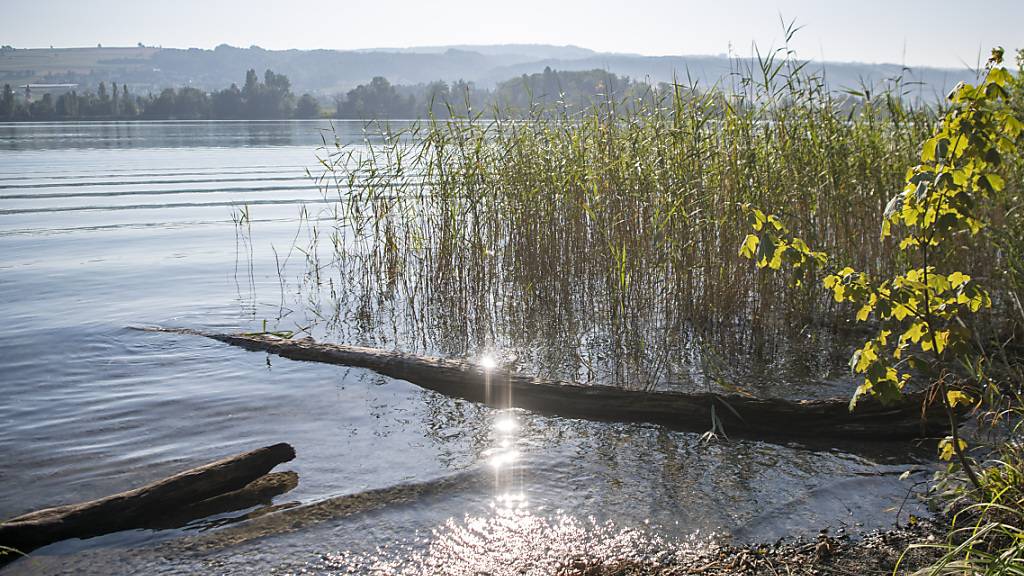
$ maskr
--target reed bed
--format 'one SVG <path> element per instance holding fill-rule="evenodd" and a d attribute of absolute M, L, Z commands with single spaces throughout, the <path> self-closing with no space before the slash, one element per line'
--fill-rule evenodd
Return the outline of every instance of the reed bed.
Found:
<path fill-rule="evenodd" d="M 911 88 L 894 79 L 885 90 L 837 92 L 790 53 L 780 52 L 733 76 L 725 86 L 705 88 L 692 84 L 653 87 L 625 98 L 604 97 L 584 110 L 565 105 L 473 112 L 466 118 L 422 121 L 397 130 L 386 124 L 369 125 L 366 146 L 357 149 L 324 142 L 320 186 L 336 202 L 309 234 L 309 285 L 315 288 L 316 315 L 352 327 L 374 344 L 460 355 L 496 351 L 511 363 L 524 363 L 547 375 L 649 389 L 679 381 L 738 386 L 737 366 L 747 367 L 747 382 L 773 382 L 772 371 L 820 380 L 847 357 L 841 344 L 844 318 L 819 291 L 814 269 L 801 279 L 757 271 L 737 250 L 748 229 L 743 203 L 769 207 L 813 246 L 874 273 L 894 270 L 896 254 L 879 239 L 880 215 L 920 152 L 919 145 L 932 129 L 939 106 L 916 102 Z M 1004 257 L 987 248 L 962 255 L 972 273 L 992 275 Z"/>

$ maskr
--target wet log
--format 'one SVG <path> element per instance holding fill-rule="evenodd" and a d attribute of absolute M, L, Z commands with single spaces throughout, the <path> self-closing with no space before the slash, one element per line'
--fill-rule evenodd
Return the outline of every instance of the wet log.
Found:
<path fill-rule="evenodd" d="M 264 497 L 276 488 L 261 482 L 247 488 L 277 465 L 295 458 L 294 448 L 285 443 L 280 443 L 223 459 L 179 473 L 165 479 L 128 491 L 91 501 L 45 509 L 10 519 L 0 524 L 0 545 L 25 553 L 48 544 L 71 538 L 88 538 L 123 530 L 150 527 L 161 524 L 162 519 L 180 514 L 184 510 L 221 510 L 230 500 L 217 500 L 228 495 L 245 502 L 254 497 Z"/>
<path fill-rule="evenodd" d="M 298 474 L 292 470 L 282 472 L 272 472 L 260 477 L 238 490 L 207 499 L 172 512 L 149 523 L 146 527 L 156 529 L 166 529 L 183 527 L 195 521 L 247 509 L 259 507 L 241 518 L 245 518 L 250 514 L 264 511 L 269 507 L 274 497 L 284 494 L 296 488 L 299 480 Z M 237 518 L 221 518 L 198 523 L 201 529 L 233 523 Z"/>
<path fill-rule="evenodd" d="M 797 400 L 756 398 L 732 394 L 634 391 L 615 387 L 546 380 L 466 361 L 414 355 L 378 349 L 316 342 L 309 338 L 289 339 L 267 334 L 223 334 L 184 329 L 159 328 L 151 330 L 203 336 L 252 351 L 263 351 L 291 359 L 365 368 L 447 395 L 500 408 L 516 407 L 542 414 L 593 420 L 655 423 L 679 430 L 704 431 L 710 430 L 715 419 L 729 435 L 771 439 L 784 438 L 859 440 L 893 440 L 937 435 L 946 429 L 948 422 L 940 407 L 926 402 L 923 394 L 908 394 L 899 404 L 885 405 L 873 398 L 863 398 L 852 412 L 847 399 Z"/>

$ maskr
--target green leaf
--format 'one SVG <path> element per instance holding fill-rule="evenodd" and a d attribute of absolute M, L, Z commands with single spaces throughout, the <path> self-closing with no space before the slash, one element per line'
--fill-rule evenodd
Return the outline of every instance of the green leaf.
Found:
<path fill-rule="evenodd" d="M 956 453 L 953 442 L 952 436 L 947 436 L 939 442 L 938 448 L 940 460 L 941 459 L 945 461 L 950 461 Z M 967 443 L 962 439 L 958 439 L 958 444 L 961 451 L 965 450 L 967 447 Z"/>
<path fill-rule="evenodd" d="M 877 381 L 873 387 L 874 393 L 884 405 L 893 405 L 899 403 L 902 397 L 900 388 L 897 382 L 889 380 Z"/>
<path fill-rule="evenodd" d="M 849 411 L 853 412 L 855 409 L 859 399 L 863 396 L 872 393 L 872 384 L 866 379 L 856 390 L 849 403 Z"/>
<path fill-rule="evenodd" d="M 853 370 L 858 373 L 863 373 L 878 360 L 878 355 L 876 350 L 870 341 L 865 347 L 861 349 L 859 355 L 855 353 L 856 363 Z"/>
<path fill-rule="evenodd" d="M 751 214 L 753 219 L 752 224 L 753 228 L 757 231 L 761 231 L 766 220 L 765 214 L 760 210 L 755 208 L 751 210 Z"/>
<path fill-rule="evenodd" d="M 987 308 L 991 306 L 991 300 L 986 291 L 978 289 L 974 294 L 969 296 L 968 306 L 971 312 L 976 312 L 982 308 Z"/>
<path fill-rule="evenodd" d="M 899 250 L 905 250 L 908 248 L 917 246 L 920 244 L 917 238 L 913 236 L 906 236 L 899 244 Z"/>
<path fill-rule="evenodd" d="M 958 271 L 956 271 L 948 275 L 947 279 L 952 287 L 956 288 L 961 286 L 965 284 L 971 280 L 970 276 Z"/>
<path fill-rule="evenodd" d="M 973 403 L 973 399 L 963 391 L 952 390 L 947 392 L 947 402 L 951 407 L 955 407 L 959 404 L 964 404 L 969 405 Z"/>
<path fill-rule="evenodd" d="M 1003 131 L 1007 133 L 1011 138 L 1016 139 L 1024 129 L 1024 123 L 1013 116 L 1009 114 L 1007 114 L 1003 122 Z"/>
<path fill-rule="evenodd" d="M 955 158 L 960 158 L 964 152 L 967 148 L 970 139 L 966 135 L 962 135 L 957 138 L 955 144 L 953 148 L 953 154 Z M 947 155 L 943 154 L 943 158 Z"/>
<path fill-rule="evenodd" d="M 922 163 L 929 163 L 934 162 L 937 143 L 937 139 L 935 137 L 930 139 L 926 140 L 922 148 L 921 159 Z"/>
<path fill-rule="evenodd" d="M 1005 186 L 1005 182 L 1003 178 L 999 175 L 989 173 L 991 174 L 986 174 L 981 177 L 986 180 L 989 188 L 994 192 L 998 192 L 1002 190 Z"/>
<path fill-rule="evenodd" d="M 883 220 L 880 233 L 882 239 L 891 236 L 891 224 L 890 220 L 887 215 L 885 219 Z"/>
<path fill-rule="evenodd" d="M 843 302 L 845 298 L 846 289 L 845 285 L 841 284 L 836 284 L 833 288 L 833 294 L 835 302 Z"/>
<path fill-rule="evenodd" d="M 1012 75 L 1004 68 L 1000 67 L 996 67 L 989 71 L 989 73 L 986 79 L 986 83 L 992 83 L 1004 87 L 1009 84 L 1012 83 L 1013 79 Z"/>
<path fill-rule="evenodd" d="M 913 323 L 902 335 L 903 339 L 918 343 L 927 332 L 927 325 L 923 322 L 919 321 Z"/>
<path fill-rule="evenodd" d="M 741 245 L 739 252 L 739 255 L 744 258 L 753 259 L 758 250 L 759 238 L 753 234 L 748 234 Z"/>

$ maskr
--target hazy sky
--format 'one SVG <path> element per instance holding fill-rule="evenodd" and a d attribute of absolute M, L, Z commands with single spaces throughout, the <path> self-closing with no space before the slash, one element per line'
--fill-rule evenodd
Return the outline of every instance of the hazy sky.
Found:
<path fill-rule="evenodd" d="M 782 38 L 779 14 L 804 26 L 793 43 L 801 56 L 818 59 L 962 67 L 977 62 L 978 55 L 997 43 L 1010 50 L 1024 46 L 1024 0 L 844 0 L 840 2 L 804 0 L 627 0 L 623 1 L 527 0 L 496 2 L 477 0 L 199 0 L 0 0 L 0 43 L 21 47 L 117 46 L 137 44 L 209 48 L 222 43 L 246 47 L 254 44 L 270 49 L 299 48 L 343 49 L 451 44 L 532 43 L 573 44 L 598 50 L 647 54 L 714 54 L 732 52 L 748 56 L 753 41 L 762 47 L 778 46 Z"/>

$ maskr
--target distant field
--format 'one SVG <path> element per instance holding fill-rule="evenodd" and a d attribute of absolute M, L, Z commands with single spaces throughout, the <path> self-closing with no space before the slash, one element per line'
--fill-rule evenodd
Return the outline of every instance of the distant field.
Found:
<path fill-rule="evenodd" d="M 104 48 L 27 49 L 0 51 L 0 76 L 15 74 L 25 81 L 30 82 L 44 77 L 48 74 L 61 74 L 70 73 L 87 74 L 91 72 L 118 71 L 145 67 L 147 63 L 161 48 L 117 47 Z M 33 74 L 23 76 L 29 71 Z"/>

